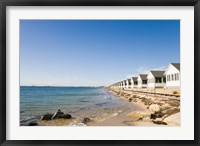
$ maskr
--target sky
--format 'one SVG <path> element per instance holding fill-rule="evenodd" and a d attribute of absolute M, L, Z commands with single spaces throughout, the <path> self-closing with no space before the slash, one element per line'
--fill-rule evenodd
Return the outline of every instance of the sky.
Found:
<path fill-rule="evenodd" d="M 20 85 L 23 86 L 101 86 L 107 86 L 114 83 L 142 73 L 148 73 L 149 70 L 161 70 L 166 69 L 169 63 L 180 63 L 180 24 L 179 20 L 20 20 Z"/>

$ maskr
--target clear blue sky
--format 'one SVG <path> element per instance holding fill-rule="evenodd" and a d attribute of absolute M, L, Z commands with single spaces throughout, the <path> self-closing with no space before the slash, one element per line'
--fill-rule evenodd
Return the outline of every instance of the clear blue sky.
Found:
<path fill-rule="evenodd" d="M 25 85 L 74 86 L 89 86 L 108 85 L 134 75 L 141 73 L 145 73 L 150 69 L 165 69 L 170 62 L 180 62 L 180 24 L 179 20 L 164 20 L 162 21 L 154 20 L 76 20 L 20 20 L 20 84 Z"/>

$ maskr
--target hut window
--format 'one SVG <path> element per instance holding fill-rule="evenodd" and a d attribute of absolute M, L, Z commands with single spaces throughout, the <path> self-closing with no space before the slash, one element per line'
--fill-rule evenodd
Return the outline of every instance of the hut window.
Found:
<path fill-rule="evenodd" d="M 161 78 L 160 77 L 156 77 L 156 83 L 161 83 Z"/>
<path fill-rule="evenodd" d="M 142 80 L 142 84 L 147 84 L 147 80 Z"/>
<path fill-rule="evenodd" d="M 166 77 L 163 77 L 163 82 L 166 83 Z"/>

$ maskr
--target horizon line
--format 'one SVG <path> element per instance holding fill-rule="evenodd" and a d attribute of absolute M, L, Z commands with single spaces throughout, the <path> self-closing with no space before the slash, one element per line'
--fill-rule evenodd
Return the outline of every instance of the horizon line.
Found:
<path fill-rule="evenodd" d="M 64 86 L 60 85 L 62 86 L 52 85 L 20 85 L 20 87 L 107 87 L 102 85 L 100 86 Z"/>

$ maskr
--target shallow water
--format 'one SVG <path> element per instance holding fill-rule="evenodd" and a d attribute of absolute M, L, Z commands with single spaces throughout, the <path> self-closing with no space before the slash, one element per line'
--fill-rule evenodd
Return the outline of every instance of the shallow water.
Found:
<path fill-rule="evenodd" d="M 104 88 L 80 87 L 39 87 L 33 86 L 35 87 L 30 87 L 20 86 L 20 125 L 23 126 L 28 122 L 34 120 L 39 120 L 41 116 L 47 113 L 53 113 L 60 109 L 65 113 L 68 113 L 72 115 L 72 119 L 68 120 L 63 120 L 61 119 L 57 120 L 45 121 L 40 121 L 39 124 L 42 125 L 79 125 L 85 117 L 91 118 L 94 121 L 99 121 L 116 115 L 126 109 L 129 108 L 130 104 L 122 99 L 114 95 L 110 92 Z"/>

